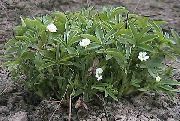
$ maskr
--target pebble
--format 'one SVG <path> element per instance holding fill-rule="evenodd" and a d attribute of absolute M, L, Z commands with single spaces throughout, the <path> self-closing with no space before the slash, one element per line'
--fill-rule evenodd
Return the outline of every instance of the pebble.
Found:
<path fill-rule="evenodd" d="M 8 107 L 4 106 L 0 106 L 0 114 L 5 113 L 6 115 L 9 111 Z"/>
<path fill-rule="evenodd" d="M 118 115 L 115 115 L 116 121 L 125 121 L 126 120 L 126 116 L 120 115 L 116 114 Z"/>
<path fill-rule="evenodd" d="M 27 112 L 24 112 L 20 111 L 16 113 L 11 117 L 10 116 L 9 121 L 28 121 L 27 114 Z"/>
<path fill-rule="evenodd" d="M 177 121 L 173 118 L 168 118 L 167 121 Z"/>
<path fill-rule="evenodd" d="M 101 120 L 98 116 L 97 121 L 101 121 Z"/>

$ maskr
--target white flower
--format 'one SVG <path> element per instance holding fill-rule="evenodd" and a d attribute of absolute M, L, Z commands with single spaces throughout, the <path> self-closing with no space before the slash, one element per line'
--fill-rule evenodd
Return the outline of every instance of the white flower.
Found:
<path fill-rule="evenodd" d="M 161 77 L 157 76 L 156 78 L 156 82 L 159 82 L 161 79 Z"/>
<path fill-rule="evenodd" d="M 98 81 L 102 79 L 103 68 L 102 70 L 102 68 L 98 68 L 96 69 L 96 73 L 95 77 L 96 77 Z"/>
<path fill-rule="evenodd" d="M 102 75 L 97 77 L 96 77 L 98 81 L 101 80 L 102 80 Z"/>
<path fill-rule="evenodd" d="M 90 44 L 90 40 L 86 38 L 87 39 L 83 39 L 79 42 L 80 46 L 84 47 L 88 47 L 86 46 Z"/>
<path fill-rule="evenodd" d="M 145 61 L 150 58 L 148 57 L 150 56 L 145 55 L 148 53 L 144 52 L 140 52 L 138 56 L 138 57 L 141 61 Z"/>
<path fill-rule="evenodd" d="M 57 32 L 57 27 L 52 23 L 50 23 L 46 28 L 48 31 L 53 32 Z"/>

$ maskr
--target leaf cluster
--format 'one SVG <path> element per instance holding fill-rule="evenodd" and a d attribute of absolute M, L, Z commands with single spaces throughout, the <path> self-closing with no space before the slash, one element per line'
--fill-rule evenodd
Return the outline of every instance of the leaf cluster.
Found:
<path fill-rule="evenodd" d="M 170 57 L 176 60 L 176 56 L 180 54 L 180 40 L 178 35 L 176 32 L 172 31 L 173 36 L 169 37 L 162 31 L 161 26 L 165 23 L 162 21 L 154 21 L 146 17 L 136 15 L 131 13 L 123 7 L 119 7 L 115 8 L 105 8 L 99 11 L 90 8 L 79 11 L 62 13 L 63 12 L 56 12 L 42 17 L 30 18 L 21 18 L 22 24 L 15 28 L 15 36 L 6 43 L 6 53 L 5 57 L 7 60 L 6 65 L 11 72 L 14 78 L 18 79 L 21 75 L 25 75 L 25 83 L 29 89 L 34 91 L 41 96 L 48 98 L 48 97 L 61 98 L 68 86 L 68 94 L 73 94 L 73 97 L 83 95 L 85 99 L 90 100 L 97 93 L 104 93 L 105 98 L 109 96 L 116 100 L 122 96 L 143 92 L 164 92 L 171 95 L 178 91 L 175 87 L 176 85 L 180 85 L 180 83 L 172 78 L 172 68 L 165 65 L 164 62 L 165 58 Z M 103 68 L 103 76 L 102 80 L 97 81 L 95 74 L 96 68 Z M 139 61 L 138 56 L 139 52 L 146 52 L 150 58 L 146 61 Z M 52 22 L 57 28 L 57 32 L 53 33 L 49 32 L 46 28 Z M 88 39 L 92 42 L 86 47 L 80 47 L 79 42 L 83 39 Z M 158 76 L 162 78 L 158 83 L 155 78 Z"/>

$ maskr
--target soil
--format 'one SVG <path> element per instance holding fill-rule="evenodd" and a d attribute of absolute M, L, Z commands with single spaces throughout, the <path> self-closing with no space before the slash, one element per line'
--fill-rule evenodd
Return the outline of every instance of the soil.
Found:
<path fill-rule="evenodd" d="M 39 16 L 50 13 L 57 10 L 62 11 L 71 11 L 75 10 L 92 5 L 97 8 L 101 8 L 103 6 L 123 6 L 127 7 L 130 11 L 139 14 L 150 17 L 153 19 L 164 20 L 168 22 L 167 26 L 164 28 L 168 30 L 174 29 L 180 33 L 180 0 L 139 0 L 117 0 L 0 0 L 0 57 L 3 53 L 3 48 L 4 42 L 13 36 L 13 28 L 20 23 L 20 16 L 29 16 L 27 17 Z M 73 121 L 83 120 L 92 121 L 180 121 L 180 97 L 178 94 L 174 99 L 170 99 L 165 95 L 146 94 L 140 97 L 134 97 L 122 98 L 119 102 L 107 101 L 96 100 L 97 104 L 96 105 L 91 103 L 87 104 L 89 110 L 81 109 L 74 109 L 74 104 L 73 106 L 72 117 Z M 12 81 L 9 76 L 9 72 L 4 70 L 0 65 L 0 121 L 48 121 L 52 117 L 52 121 L 66 121 L 68 118 L 68 107 L 61 105 L 57 111 L 52 115 L 55 110 L 59 103 L 55 101 L 41 100 L 41 98 L 31 92 L 27 91 L 25 87 L 21 84 Z M 179 63 L 176 63 L 176 67 L 175 74 L 179 80 L 180 70 Z M 4 59 L 0 58 L 0 63 L 1 65 Z"/>

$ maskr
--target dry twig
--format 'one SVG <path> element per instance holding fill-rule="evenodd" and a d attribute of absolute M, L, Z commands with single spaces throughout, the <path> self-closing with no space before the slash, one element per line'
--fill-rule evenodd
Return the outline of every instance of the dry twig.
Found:
<path fill-rule="evenodd" d="M 68 90 L 69 86 L 68 84 L 64 94 L 59 102 L 58 106 L 56 108 L 50 118 L 49 121 L 51 121 L 55 113 L 59 108 Z"/>
<path fill-rule="evenodd" d="M 70 93 L 69 102 L 69 112 L 68 121 L 71 121 L 71 117 L 72 113 L 71 114 L 72 106 L 71 94 Z"/>

